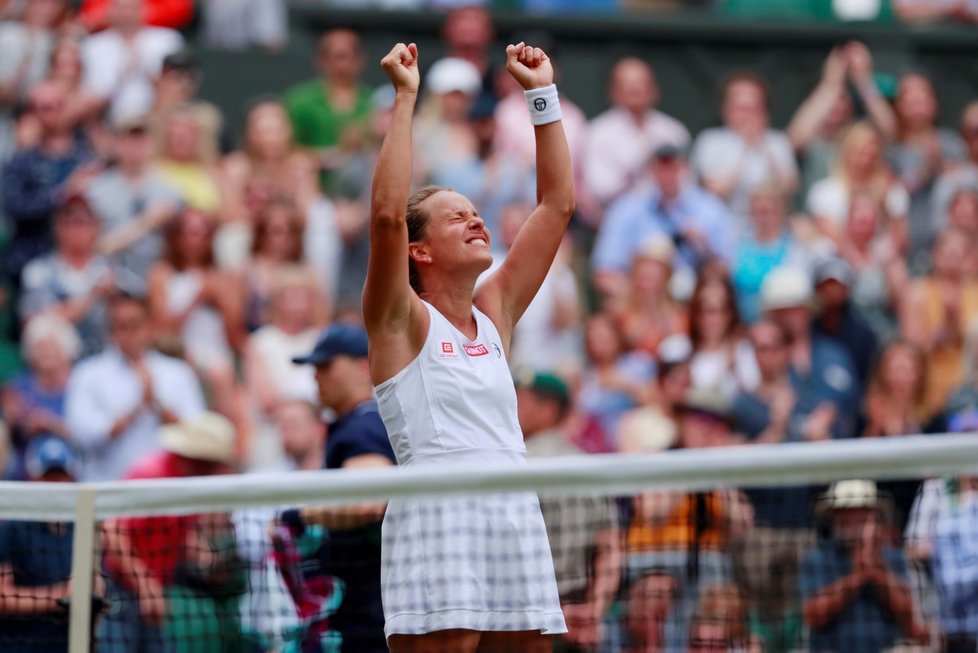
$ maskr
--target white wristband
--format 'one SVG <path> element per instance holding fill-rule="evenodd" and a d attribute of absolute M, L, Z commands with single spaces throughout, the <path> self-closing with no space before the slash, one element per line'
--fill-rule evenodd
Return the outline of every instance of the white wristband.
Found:
<path fill-rule="evenodd" d="M 537 126 L 559 121 L 562 117 L 556 84 L 551 84 L 550 86 L 528 90 L 524 92 L 531 118 L 532 125 Z"/>

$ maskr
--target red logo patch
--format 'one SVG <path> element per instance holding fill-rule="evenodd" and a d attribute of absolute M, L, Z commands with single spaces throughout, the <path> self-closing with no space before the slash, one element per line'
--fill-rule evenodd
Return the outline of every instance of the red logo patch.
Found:
<path fill-rule="evenodd" d="M 489 352 L 488 348 L 483 344 L 478 344 L 473 346 L 463 345 L 465 352 L 470 356 L 474 357 L 487 355 Z"/>
<path fill-rule="evenodd" d="M 442 341 L 441 344 L 441 352 L 444 354 L 454 354 L 454 350 L 453 343 Z"/>

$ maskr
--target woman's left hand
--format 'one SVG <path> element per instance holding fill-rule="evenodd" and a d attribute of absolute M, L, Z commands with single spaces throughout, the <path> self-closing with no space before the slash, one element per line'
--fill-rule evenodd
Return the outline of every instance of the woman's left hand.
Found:
<path fill-rule="evenodd" d="M 554 83 L 554 72 L 549 58 L 542 49 L 528 46 L 522 42 L 515 45 L 509 45 L 506 50 L 507 59 L 506 66 L 508 71 L 525 90 L 547 87 Z"/>

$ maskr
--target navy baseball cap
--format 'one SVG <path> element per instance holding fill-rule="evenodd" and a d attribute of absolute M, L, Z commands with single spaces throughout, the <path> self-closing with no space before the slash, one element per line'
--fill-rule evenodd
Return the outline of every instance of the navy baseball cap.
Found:
<path fill-rule="evenodd" d="M 328 327 L 321 332 L 312 351 L 304 356 L 293 358 L 293 363 L 302 365 L 306 364 L 317 365 L 326 363 L 336 356 L 343 355 L 359 358 L 366 357 L 368 353 L 368 340 L 366 332 L 362 327 L 350 324 L 337 323 Z"/>
<path fill-rule="evenodd" d="M 27 445 L 24 456 L 25 468 L 29 477 L 33 479 L 39 479 L 52 470 L 61 469 L 77 479 L 78 475 L 78 459 L 71 446 L 62 438 L 49 434 L 39 436 L 31 440 Z"/>

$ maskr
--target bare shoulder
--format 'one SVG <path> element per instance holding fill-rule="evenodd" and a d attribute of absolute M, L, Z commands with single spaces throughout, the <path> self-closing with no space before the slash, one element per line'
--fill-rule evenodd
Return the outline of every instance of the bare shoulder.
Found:
<path fill-rule="evenodd" d="M 430 316 L 422 301 L 412 291 L 411 308 L 406 319 L 400 324 L 389 325 L 385 328 L 367 328 L 370 346 L 369 364 L 372 383 L 376 386 L 394 377 L 416 359 L 421 352 L 428 335 L 430 327 Z"/>

